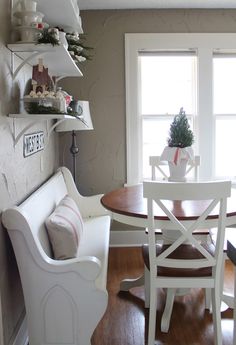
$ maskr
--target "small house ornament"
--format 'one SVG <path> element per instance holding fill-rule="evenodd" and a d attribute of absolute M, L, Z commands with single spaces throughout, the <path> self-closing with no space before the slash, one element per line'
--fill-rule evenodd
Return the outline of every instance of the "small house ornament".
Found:
<path fill-rule="evenodd" d="M 48 90 L 52 83 L 52 81 L 49 75 L 48 70 L 43 64 L 43 60 L 41 57 L 38 61 L 38 64 L 33 66 L 32 75 L 32 88 L 35 93 L 39 92 L 43 93 L 47 90 Z"/>

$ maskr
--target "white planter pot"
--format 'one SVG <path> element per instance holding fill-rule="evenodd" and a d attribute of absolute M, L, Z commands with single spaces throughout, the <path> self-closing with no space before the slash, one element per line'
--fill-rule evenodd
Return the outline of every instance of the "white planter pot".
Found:
<path fill-rule="evenodd" d="M 177 182 L 185 182 L 186 180 L 185 176 L 186 172 L 187 164 L 188 160 L 186 159 L 181 159 L 179 163 L 179 164 L 176 165 L 175 163 L 169 161 L 168 164 L 169 166 L 170 176 L 168 179 L 168 181 Z"/>

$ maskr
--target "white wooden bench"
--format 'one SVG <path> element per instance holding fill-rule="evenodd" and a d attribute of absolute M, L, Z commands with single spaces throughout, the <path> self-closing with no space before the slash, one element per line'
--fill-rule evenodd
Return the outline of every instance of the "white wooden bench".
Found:
<path fill-rule="evenodd" d="M 29 340 L 30 345 L 68 344 L 73 345 L 90 345 L 90 339 L 98 323 L 102 317 L 106 309 L 108 301 L 108 294 L 106 288 L 109 245 L 110 216 L 100 203 L 101 195 L 84 197 L 79 194 L 69 170 L 63 167 L 19 206 L 8 209 L 3 212 L 2 220 L 3 224 L 7 229 L 13 246 L 20 274 L 24 294 Z M 60 201 L 65 195 L 69 195 L 77 203 L 83 219 L 84 228 L 76 258 L 64 260 L 54 260 L 45 224 L 45 220 L 53 211 Z"/>

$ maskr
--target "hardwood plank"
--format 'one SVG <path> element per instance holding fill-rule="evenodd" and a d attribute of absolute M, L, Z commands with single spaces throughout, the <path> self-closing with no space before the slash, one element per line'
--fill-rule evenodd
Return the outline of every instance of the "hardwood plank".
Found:
<path fill-rule="evenodd" d="M 107 311 L 98 326 L 92 338 L 92 345 L 144 345 L 147 341 L 148 309 L 144 309 L 144 292 L 143 287 L 134 288 L 129 292 L 119 292 L 119 284 L 122 279 L 130 277 L 137 277 L 143 273 L 143 264 L 141 248 L 111 248 L 109 256 L 108 282 L 109 300 Z M 213 332 L 212 315 L 204 309 L 204 294 L 202 290 L 197 289 L 192 291 L 191 295 L 187 295 L 182 297 L 176 297 L 171 320 L 169 332 L 166 334 L 160 332 L 160 321 L 164 306 L 165 298 L 165 291 L 158 291 L 157 322 L 156 337 L 157 345 L 214 345 L 213 336 Z M 223 345 L 232 345 L 233 341 L 233 310 L 227 309 L 222 315 Z M 226 287 L 227 291 L 232 290 L 233 282 L 233 271 L 231 262 L 227 262 L 226 269 Z"/>

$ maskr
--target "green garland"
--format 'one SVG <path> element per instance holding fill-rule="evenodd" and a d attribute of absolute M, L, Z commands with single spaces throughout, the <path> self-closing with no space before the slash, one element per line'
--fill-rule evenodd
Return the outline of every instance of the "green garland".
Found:
<path fill-rule="evenodd" d="M 30 102 L 32 103 L 28 103 L 27 106 L 25 104 L 26 111 L 30 114 L 66 114 L 62 112 L 61 112 L 56 108 L 51 106 L 47 106 L 41 105 L 36 102 Z"/>
<path fill-rule="evenodd" d="M 79 113 L 78 112 L 74 112 L 70 107 L 68 107 L 67 112 L 62 112 L 58 110 L 58 108 L 51 106 L 45 106 L 36 102 L 28 102 L 30 103 L 25 103 L 25 107 L 26 111 L 30 114 L 60 114 L 69 115 L 75 117 L 79 120 L 83 122 L 83 120 L 79 117 Z"/>
<path fill-rule="evenodd" d="M 73 111 L 71 107 L 68 107 L 67 110 L 67 114 L 71 116 L 75 117 L 83 122 L 81 116 L 78 112 Z"/>
<path fill-rule="evenodd" d="M 39 35 L 38 40 L 38 44 L 46 44 L 48 43 L 54 45 L 52 46 L 59 45 L 60 45 L 60 43 L 58 39 L 56 38 L 54 33 L 50 31 L 50 27 L 49 29 L 43 29 L 43 30 Z"/>
<path fill-rule="evenodd" d="M 87 60 L 92 60 L 92 54 L 91 56 L 89 52 L 94 49 L 84 44 L 85 37 L 84 35 L 80 35 L 80 37 L 72 33 L 68 33 L 67 32 L 66 37 L 68 44 L 68 51 L 72 51 L 76 54 L 75 55 L 83 57 Z"/>

